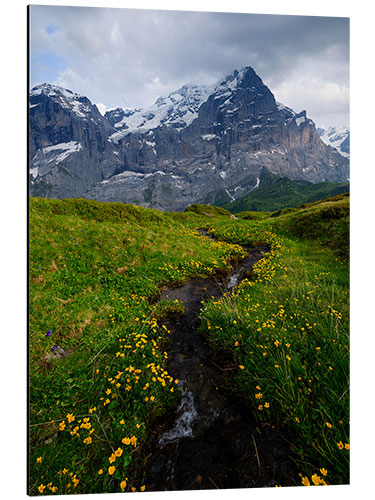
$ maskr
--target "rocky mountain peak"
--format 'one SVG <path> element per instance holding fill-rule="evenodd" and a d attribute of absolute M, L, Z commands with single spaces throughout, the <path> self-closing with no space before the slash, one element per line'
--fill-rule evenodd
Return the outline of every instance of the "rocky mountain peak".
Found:
<path fill-rule="evenodd" d="M 88 98 L 65 88 L 47 83 L 35 86 L 30 92 L 30 110 L 31 110 L 46 101 L 46 99 L 51 100 L 63 108 L 73 113 L 82 119 L 86 119 L 90 118 L 91 114 L 94 113 L 94 115 L 100 114 L 96 106 L 92 104 Z"/>
<path fill-rule="evenodd" d="M 164 97 L 158 98 L 153 105 L 143 109 L 126 109 L 118 108 L 108 111 L 103 117 L 89 99 L 66 89 L 48 84 L 34 87 L 30 93 L 30 174 L 31 194 L 39 196 L 63 197 L 80 196 L 105 201 L 120 201 L 168 210 L 180 210 L 193 203 L 215 203 L 232 201 L 256 189 L 266 181 L 265 169 L 275 176 L 314 182 L 347 180 L 349 173 L 348 161 L 321 141 L 313 123 L 304 109 L 298 113 L 276 101 L 271 91 L 251 67 L 247 66 L 232 72 L 212 85 L 205 86 L 186 84 Z"/>

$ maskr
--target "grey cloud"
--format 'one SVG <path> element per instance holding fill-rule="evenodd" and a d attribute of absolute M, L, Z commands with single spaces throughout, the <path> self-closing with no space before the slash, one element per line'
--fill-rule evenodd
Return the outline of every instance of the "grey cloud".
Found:
<path fill-rule="evenodd" d="M 58 81 L 82 86 L 71 89 L 85 94 L 95 102 L 101 102 L 111 107 L 118 105 L 147 106 L 159 96 L 174 90 L 186 82 L 211 83 L 234 69 L 247 65 L 252 66 L 272 90 L 296 84 L 301 80 L 300 72 L 311 81 L 320 80 L 321 88 L 325 84 L 336 84 L 344 89 L 349 87 L 349 20 L 344 18 L 333 18 L 165 11 L 122 9 L 109 9 L 33 6 L 31 20 L 31 51 L 36 55 L 44 51 L 51 51 L 66 61 L 67 67 L 60 75 Z M 50 35 L 46 34 L 45 27 L 53 24 L 61 28 Z M 293 93 L 289 92 L 292 101 L 284 104 L 293 107 Z M 309 110 L 309 101 L 303 107 Z"/>

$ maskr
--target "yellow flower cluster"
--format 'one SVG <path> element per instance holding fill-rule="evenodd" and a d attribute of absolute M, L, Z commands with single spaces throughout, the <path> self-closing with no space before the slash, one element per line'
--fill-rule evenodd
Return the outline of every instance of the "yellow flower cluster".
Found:
<path fill-rule="evenodd" d="M 316 486 L 321 485 L 327 485 L 327 483 L 325 480 L 315 473 L 311 477 L 312 484 Z M 307 486 L 311 486 L 311 484 L 309 479 L 307 476 L 303 476 L 305 477 L 302 477 L 302 485 Z M 320 470 L 323 475 L 327 475 L 327 473 L 326 469 L 320 469 Z"/>

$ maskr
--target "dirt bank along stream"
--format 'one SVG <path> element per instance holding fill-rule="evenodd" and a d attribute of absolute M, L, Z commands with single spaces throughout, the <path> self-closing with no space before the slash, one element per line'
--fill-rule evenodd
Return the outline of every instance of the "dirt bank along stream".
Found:
<path fill-rule="evenodd" d="M 160 424 L 147 459 L 145 483 L 148 491 L 190 490 L 197 489 L 266 487 L 280 485 L 294 485 L 297 475 L 295 466 L 290 457 L 290 444 L 278 431 L 270 426 L 257 424 L 250 411 L 240 399 L 230 395 L 221 388 L 223 375 L 228 366 L 223 368 L 212 356 L 204 339 L 197 331 L 202 302 L 212 297 L 218 298 L 238 284 L 268 249 L 260 246 L 247 249 L 248 255 L 239 263 L 234 266 L 229 276 L 222 278 L 209 278 L 192 281 L 180 287 L 164 290 L 159 300 L 167 298 L 181 300 L 185 309 L 184 315 L 177 318 L 172 328 L 171 340 L 168 349 L 168 372 L 179 380 L 182 396 L 178 409 Z"/>

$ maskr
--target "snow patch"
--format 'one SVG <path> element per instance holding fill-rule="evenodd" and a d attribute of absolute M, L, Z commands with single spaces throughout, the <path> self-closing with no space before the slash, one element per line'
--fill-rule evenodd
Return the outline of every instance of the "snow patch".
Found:
<path fill-rule="evenodd" d="M 33 167 L 35 168 L 31 168 L 29 172 L 30 172 L 30 174 L 34 177 L 32 178 L 36 178 L 37 177 L 39 172 L 39 168 L 37 167 Z"/>
<path fill-rule="evenodd" d="M 216 138 L 217 137 L 216 134 L 205 134 L 200 136 L 202 137 L 201 138 L 206 141 L 210 141 Z"/>
<path fill-rule="evenodd" d="M 230 198 L 232 203 L 234 200 L 235 202 L 235 199 L 232 194 L 227 190 L 229 189 L 225 189 L 225 191 Z"/>
<path fill-rule="evenodd" d="M 47 162 L 48 163 L 54 162 L 55 164 L 59 164 L 64 160 L 71 154 L 79 151 L 83 149 L 81 143 L 74 141 L 67 143 L 62 143 L 55 145 L 46 147 L 41 149 L 42 154 L 45 155 L 55 151 L 63 151 L 56 156 L 52 156 Z M 40 160 L 35 163 L 38 163 L 42 160 Z"/>
<path fill-rule="evenodd" d="M 341 150 L 341 145 L 350 135 L 350 130 L 348 126 L 343 125 L 341 126 L 332 126 L 325 130 L 321 129 L 318 129 L 318 132 L 322 141 L 326 144 L 331 146 L 337 150 L 341 155 L 347 158 L 350 158 L 350 153 Z"/>
<path fill-rule="evenodd" d="M 298 127 L 303 123 L 306 121 L 306 117 L 304 115 L 302 116 L 295 119 L 295 120 Z"/>

